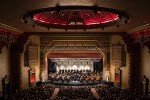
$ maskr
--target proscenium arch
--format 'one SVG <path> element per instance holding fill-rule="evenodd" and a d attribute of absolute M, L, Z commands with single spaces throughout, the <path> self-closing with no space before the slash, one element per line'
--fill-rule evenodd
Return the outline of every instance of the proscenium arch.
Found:
<path fill-rule="evenodd" d="M 48 67 L 48 61 L 47 61 L 49 57 L 47 56 L 50 55 L 51 55 L 54 50 L 55 53 L 54 47 L 53 43 L 54 45 L 54 43 L 60 41 L 58 42 L 64 41 L 62 42 L 66 41 L 70 41 L 74 42 L 75 41 L 76 42 L 80 42 L 82 44 L 81 42 L 83 42 L 83 43 L 87 41 L 90 42 L 95 42 L 96 44 L 95 49 L 96 47 L 97 52 L 101 55 L 101 58 L 103 61 L 104 66 L 103 64 L 104 67 L 106 65 L 106 61 L 104 61 L 108 59 L 106 59 L 107 55 L 107 51 L 108 52 L 106 48 L 101 45 L 97 40 L 54 40 L 49 44 L 47 45 L 43 51 L 41 51 L 41 69 L 46 73 L 44 74 L 48 75 L 48 69 L 47 71 Z M 80 52 L 79 50 L 78 52 Z M 48 76 L 47 77 L 48 79 Z"/>

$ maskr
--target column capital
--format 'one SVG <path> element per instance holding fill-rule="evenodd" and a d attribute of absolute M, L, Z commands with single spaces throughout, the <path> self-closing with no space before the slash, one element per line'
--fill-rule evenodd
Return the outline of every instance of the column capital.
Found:
<path fill-rule="evenodd" d="M 123 35 L 122 38 L 123 36 L 123 40 L 126 45 L 127 49 L 127 53 L 131 53 L 133 49 L 132 46 L 133 48 L 133 43 L 134 39 L 128 35 Z"/>
<path fill-rule="evenodd" d="M 148 47 L 149 51 L 150 54 L 150 40 L 147 41 L 143 44 Z"/>
<path fill-rule="evenodd" d="M 29 35 L 23 35 L 25 34 L 21 35 L 19 36 L 21 37 L 17 38 L 17 44 L 18 48 L 17 46 L 17 52 L 22 54 L 24 50 L 24 43 L 25 45 L 29 37 Z"/>
<path fill-rule="evenodd" d="M 6 43 L 2 41 L 0 41 L 0 54 L 2 53 L 2 49 L 5 45 L 6 47 Z"/>
<path fill-rule="evenodd" d="M 2 48 L 5 46 L 9 47 L 12 43 L 16 43 L 16 41 L 19 36 L 19 34 L 10 33 L 6 31 L 2 31 L 0 27 L 0 54 L 2 52 Z"/>

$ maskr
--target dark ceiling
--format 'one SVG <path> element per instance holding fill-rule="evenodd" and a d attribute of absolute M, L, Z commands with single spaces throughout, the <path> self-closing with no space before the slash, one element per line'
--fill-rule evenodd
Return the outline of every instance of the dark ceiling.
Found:
<path fill-rule="evenodd" d="M 27 25 L 21 21 L 21 17 L 23 14 L 33 10 L 38 9 L 57 6 L 56 5 L 58 2 L 60 6 L 72 5 L 77 6 L 75 5 L 91 6 L 96 4 L 100 7 L 104 7 L 111 8 L 119 10 L 124 11 L 130 14 L 132 18 L 130 22 L 126 24 L 121 25 L 118 29 L 114 26 L 103 30 L 103 32 L 125 32 L 137 27 L 150 23 L 150 0 L 0 0 L 0 23 L 8 25 L 21 30 L 25 32 L 66 32 L 64 31 L 66 30 L 52 29 L 48 31 L 46 28 L 38 27 L 40 26 L 35 26 L 35 28 L 32 27 L 32 25 Z M 87 32 L 102 32 L 102 30 L 100 29 L 91 29 L 93 30 L 88 29 Z M 67 32 L 83 32 L 83 30 L 77 30 L 79 31 L 71 30 Z"/>

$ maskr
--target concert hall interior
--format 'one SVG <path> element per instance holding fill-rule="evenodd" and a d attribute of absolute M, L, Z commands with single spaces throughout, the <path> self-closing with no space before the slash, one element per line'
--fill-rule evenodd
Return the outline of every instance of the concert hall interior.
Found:
<path fill-rule="evenodd" d="M 149 14 L 150 6 L 150 1 L 148 0 L 86 0 L 23 0 L 25 1 L 17 0 L 0 0 L 0 80 L 0 99 L 7 100 L 111 100 L 146 100 L 150 99 L 150 82 L 149 84 L 150 74 L 150 12 Z"/>

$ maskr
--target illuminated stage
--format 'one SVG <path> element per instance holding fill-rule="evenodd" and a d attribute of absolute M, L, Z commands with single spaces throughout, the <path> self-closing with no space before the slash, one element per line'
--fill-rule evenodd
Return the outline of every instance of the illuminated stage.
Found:
<path fill-rule="evenodd" d="M 114 82 L 109 82 L 111 81 L 108 82 L 104 80 L 100 81 L 90 82 L 86 82 L 72 81 L 67 83 L 63 82 L 65 83 L 59 82 L 52 82 L 49 80 L 46 81 L 41 83 L 53 84 L 54 85 L 58 85 L 71 86 L 78 86 L 91 85 L 91 86 L 94 85 L 102 84 L 112 86 L 114 86 Z"/>

